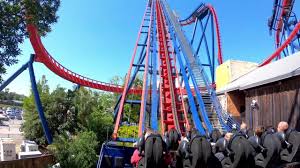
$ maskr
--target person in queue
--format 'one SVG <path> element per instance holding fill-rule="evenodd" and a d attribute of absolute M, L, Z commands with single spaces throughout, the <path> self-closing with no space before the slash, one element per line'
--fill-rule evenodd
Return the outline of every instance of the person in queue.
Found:
<path fill-rule="evenodd" d="M 281 142 L 283 148 L 287 148 L 290 149 L 294 146 L 288 142 L 286 138 L 286 132 L 289 128 L 289 124 L 287 122 L 283 121 L 281 121 L 280 123 L 279 121 L 277 128 L 277 132 L 276 134 L 279 139 Z"/>
<path fill-rule="evenodd" d="M 131 158 L 131 164 L 135 167 L 137 167 L 138 163 L 142 158 L 140 155 L 140 153 L 137 147 L 137 143 L 136 141 L 133 145 L 133 146 L 135 149 L 133 154 Z"/>
<path fill-rule="evenodd" d="M 145 151 L 144 149 L 145 166 L 146 168 L 153 167 L 163 167 L 164 163 L 163 154 L 164 148 L 164 144 L 162 138 L 159 133 L 156 132 L 149 128 L 147 128 L 146 131 L 144 138 L 145 138 Z"/>
<path fill-rule="evenodd" d="M 243 121 L 241 125 L 240 124 L 240 129 L 239 133 L 244 136 L 246 137 L 244 138 L 248 138 L 248 131 L 247 124 Z"/>
<path fill-rule="evenodd" d="M 277 128 L 277 132 L 282 133 L 283 133 L 288 130 L 289 126 L 290 125 L 286 122 L 284 121 L 280 121 L 282 122 L 279 122 Z"/>
<path fill-rule="evenodd" d="M 260 139 L 262 135 L 265 131 L 265 128 L 262 126 L 257 126 L 255 129 L 254 134 L 255 132 L 255 136 L 259 137 Z"/>
<path fill-rule="evenodd" d="M 217 142 L 216 142 L 214 147 L 215 153 L 215 157 L 220 161 L 222 161 L 225 157 L 225 155 L 223 154 L 227 153 L 227 154 L 231 152 L 227 149 L 227 147 L 230 141 L 234 134 L 232 132 L 228 132 L 226 133 L 225 133 L 224 137 L 217 140 Z"/>
<path fill-rule="evenodd" d="M 234 134 L 230 132 L 227 132 L 224 137 L 224 138 L 227 142 L 228 143 L 230 141 Z"/>
<path fill-rule="evenodd" d="M 265 131 L 265 128 L 262 126 L 257 126 L 254 131 L 254 136 L 250 136 L 248 140 L 249 140 L 249 141 L 256 151 L 257 153 L 261 153 L 266 154 L 267 150 L 267 149 L 263 147 L 261 143 L 262 143 L 261 140 L 262 136 Z"/>

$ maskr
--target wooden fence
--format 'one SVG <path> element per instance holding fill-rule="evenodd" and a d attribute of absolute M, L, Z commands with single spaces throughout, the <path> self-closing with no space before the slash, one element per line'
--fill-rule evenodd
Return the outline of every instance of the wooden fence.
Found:
<path fill-rule="evenodd" d="M 49 165 L 53 165 L 55 163 L 53 155 L 45 155 L 43 156 L 33 158 L 23 159 L 22 159 L 10 161 L 0 161 L 0 167 L 3 168 L 48 168 Z"/>

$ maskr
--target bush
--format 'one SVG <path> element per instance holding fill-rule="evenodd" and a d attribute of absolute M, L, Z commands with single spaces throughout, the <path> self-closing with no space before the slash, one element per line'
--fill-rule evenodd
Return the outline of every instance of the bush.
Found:
<path fill-rule="evenodd" d="M 62 168 L 72 167 L 73 168 L 88 168 L 95 167 L 96 165 L 97 159 L 97 155 L 95 151 L 95 149 L 97 145 L 97 138 L 94 132 L 88 131 L 84 132 L 81 132 L 77 134 L 78 135 L 72 137 L 68 137 L 68 135 L 59 135 L 61 136 L 55 138 L 54 144 L 48 146 L 49 150 L 53 152 L 57 160 L 60 164 Z"/>

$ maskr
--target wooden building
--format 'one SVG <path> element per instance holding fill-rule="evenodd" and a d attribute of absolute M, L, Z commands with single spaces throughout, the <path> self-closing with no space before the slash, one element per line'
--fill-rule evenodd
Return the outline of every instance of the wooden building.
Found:
<path fill-rule="evenodd" d="M 295 54 L 271 63 L 265 66 L 257 68 L 242 76 L 221 89 L 217 93 L 226 101 L 224 109 L 230 112 L 235 119 L 245 121 L 248 125 L 250 127 L 254 128 L 259 125 L 277 127 L 278 122 L 283 121 L 287 121 L 291 127 L 299 131 L 300 131 L 300 53 Z"/>

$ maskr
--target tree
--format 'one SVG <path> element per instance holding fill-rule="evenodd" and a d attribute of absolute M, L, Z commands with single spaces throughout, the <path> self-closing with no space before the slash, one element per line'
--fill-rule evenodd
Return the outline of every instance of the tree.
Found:
<path fill-rule="evenodd" d="M 66 89 L 59 86 L 52 92 L 50 93 L 46 78 L 43 76 L 42 80 L 39 81 L 37 85 L 43 107 L 44 112 L 47 120 L 48 126 L 52 135 L 61 134 L 59 133 L 68 132 L 74 134 L 78 128 L 74 104 L 73 100 L 75 95 L 71 90 L 66 91 Z M 45 145 L 46 143 L 43 130 L 41 126 L 39 117 L 38 113 L 36 109 L 34 97 L 31 90 L 31 95 L 27 98 L 25 98 L 23 108 L 25 110 L 24 117 L 25 121 L 22 128 L 24 132 L 26 138 L 37 141 L 38 145 L 39 144 Z"/>
<path fill-rule="evenodd" d="M 78 115 L 78 123 L 81 127 L 81 129 L 84 129 L 95 132 L 97 136 L 97 140 L 98 140 L 100 144 L 104 141 L 106 140 L 107 132 L 107 130 L 110 136 L 113 124 L 113 109 L 115 102 L 114 95 L 110 93 L 98 92 L 94 92 L 91 90 L 82 87 L 75 93 L 74 102 L 75 109 Z"/>
<path fill-rule="evenodd" d="M 66 93 L 66 89 L 59 86 L 57 86 L 57 87 L 50 95 L 50 101 L 46 112 L 47 116 L 48 123 L 50 128 L 54 134 L 58 134 L 64 131 L 69 131 L 67 132 L 75 133 L 75 131 L 77 127 L 75 109 L 73 103 L 73 101 L 74 95 L 70 89 Z"/>
<path fill-rule="evenodd" d="M 5 89 L 4 93 L 2 90 L 0 93 L 0 101 L 7 100 L 11 100 L 9 101 L 16 100 L 23 101 L 26 96 L 19 94 L 18 94 L 14 92 L 9 92 L 9 90 L 7 90 Z"/>
<path fill-rule="evenodd" d="M 70 137 L 66 135 L 61 135 L 55 139 L 54 144 L 49 147 L 49 148 L 54 154 L 57 160 L 63 168 L 67 167 L 78 168 L 83 168 L 81 167 L 88 168 L 95 167 L 97 161 L 97 157 L 95 149 L 97 145 L 97 139 L 95 133 L 91 131 L 86 131 L 84 132 L 80 132 L 75 136 Z"/>
<path fill-rule="evenodd" d="M 88 127 L 87 123 L 89 119 L 89 117 L 88 117 L 97 107 L 97 97 L 95 97 L 92 91 L 84 88 L 85 87 L 81 87 L 80 89 L 76 91 L 74 99 L 74 103 L 76 112 L 78 116 L 78 125 L 79 123 L 81 127 L 86 128 Z"/>
<path fill-rule="evenodd" d="M 111 133 L 112 135 L 113 122 L 113 118 L 111 113 L 107 113 L 103 111 L 99 110 L 97 110 L 90 114 L 88 118 L 89 118 L 87 128 L 88 130 L 93 132 L 96 134 L 98 143 L 97 149 L 100 150 L 101 144 L 108 139 L 110 139 Z"/>
<path fill-rule="evenodd" d="M 25 37 L 29 36 L 26 31 L 26 23 L 32 23 L 37 25 L 40 35 L 44 36 L 51 31 L 51 24 L 57 22 L 58 16 L 56 14 L 60 5 L 60 0 L 1 0 L 0 3 L 0 83 L 2 80 L 1 75 L 6 72 L 5 66 L 10 66 L 17 63 L 17 56 L 21 54 L 21 49 L 19 48 L 19 44 L 23 43 Z"/>
<path fill-rule="evenodd" d="M 116 101 L 115 95 L 111 93 L 97 92 L 83 87 L 73 90 L 66 90 L 65 88 L 58 86 L 51 93 L 45 77 L 44 75 L 37 85 L 45 114 L 51 133 L 54 137 L 54 144 L 49 146 L 48 146 L 62 166 L 63 167 L 91 167 L 95 165 L 97 159 L 96 156 L 102 143 L 111 135 L 113 126 L 113 111 Z M 26 138 L 36 141 L 38 144 L 47 145 L 36 108 L 33 95 L 31 90 L 31 95 L 27 98 L 25 98 L 23 107 L 25 111 L 24 117 L 25 121 L 23 125 L 24 134 Z M 119 132 L 121 137 L 137 137 L 138 126 L 122 126 Z M 133 116 L 128 116 L 127 118 L 134 117 L 136 120 L 138 117 L 138 112 L 136 111 Z M 129 109 L 126 108 L 127 113 L 131 113 L 131 108 L 129 104 Z M 140 98 L 136 95 L 136 99 Z"/>
<path fill-rule="evenodd" d="M 99 140 L 99 145 L 103 143 L 107 138 L 109 138 L 112 132 L 113 124 L 113 118 L 112 107 L 114 107 L 113 102 L 114 102 L 112 93 L 101 93 L 98 95 L 97 93 L 96 96 L 98 97 L 97 102 L 97 106 L 93 109 L 92 113 L 88 116 L 87 129 L 96 133 L 97 137 L 98 142 Z"/>
<path fill-rule="evenodd" d="M 128 121 L 130 123 L 138 123 L 139 121 L 140 106 L 139 105 L 129 104 L 125 104 L 124 107 L 124 112 L 123 121 Z M 143 83 L 142 76 L 137 76 L 134 81 L 132 87 L 135 88 L 142 88 Z M 141 100 L 141 95 L 134 95 L 132 94 L 127 96 L 127 99 L 132 100 Z"/>
<path fill-rule="evenodd" d="M 86 130 L 95 132 L 100 145 L 106 139 L 107 131 L 108 130 L 110 136 L 113 123 L 112 111 L 114 103 L 113 93 L 94 92 L 88 89 L 82 88 L 74 91 L 70 90 L 66 91 L 66 89 L 59 86 L 50 93 L 46 78 L 44 77 L 37 84 L 43 107 L 47 122 L 52 135 L 55 136 L 67 132 L 74 136 L 78 130 L 79 131 Z M 36 110 L 33 94 L 24 100 L 24 108 L 25 112 L 24 117 L 25 121 L 23 125 L 23 129 L 25 134 L 25 137 L 36 141 L 40 144 L 45 145 L 46 143 L 38 114 Z M 33 132 L 33 128 L 37 128 Z"/>

